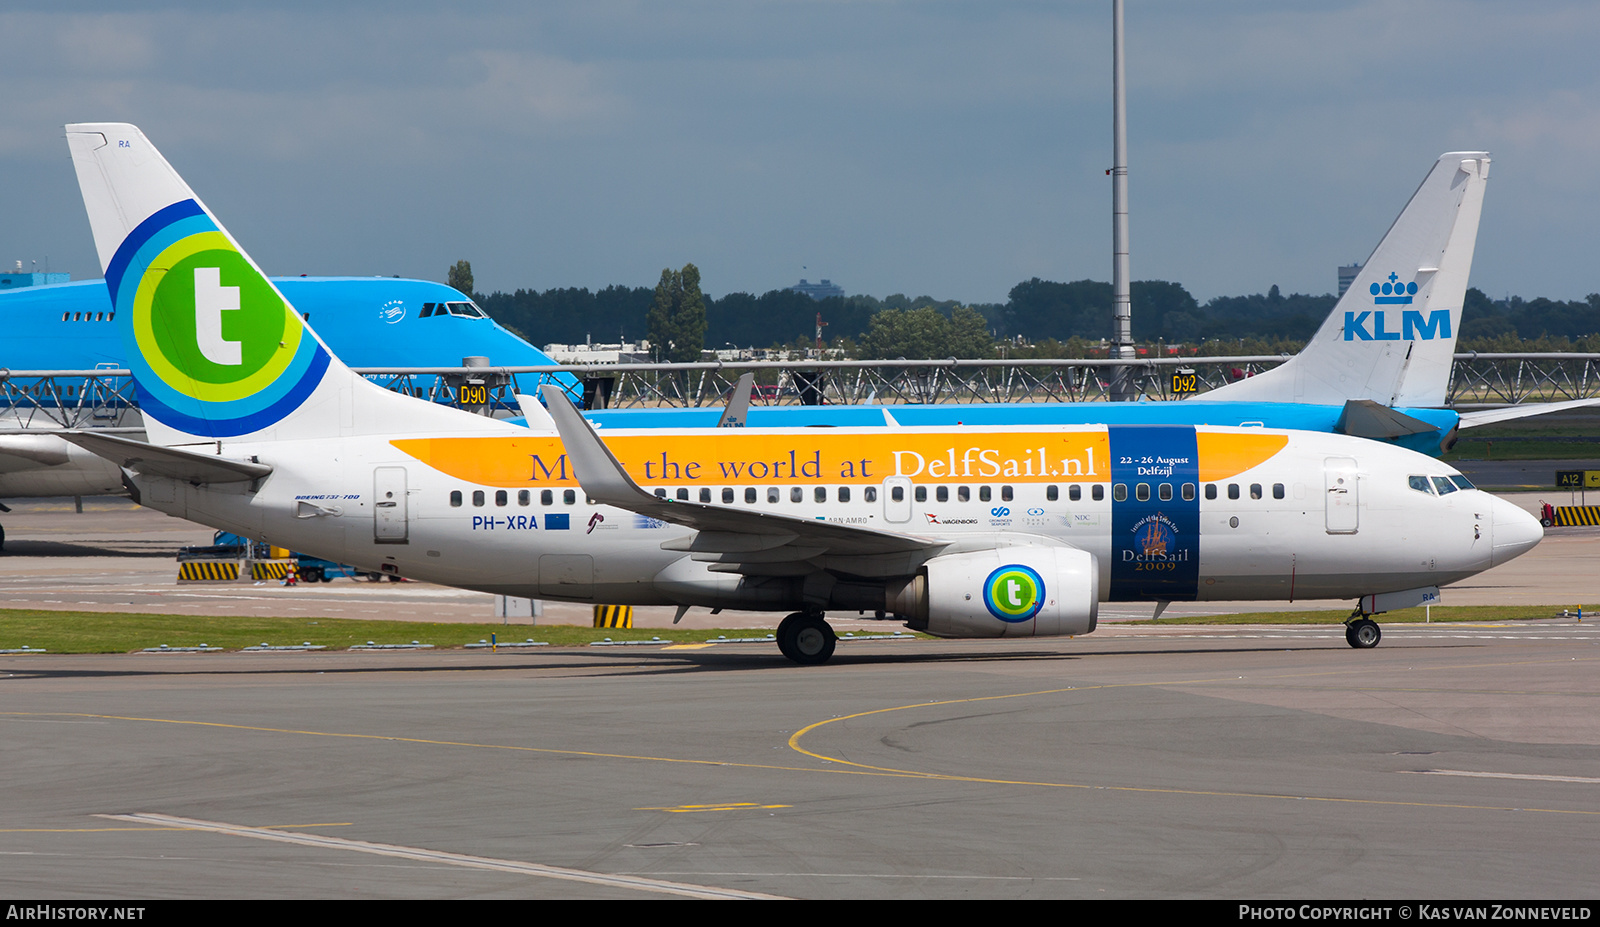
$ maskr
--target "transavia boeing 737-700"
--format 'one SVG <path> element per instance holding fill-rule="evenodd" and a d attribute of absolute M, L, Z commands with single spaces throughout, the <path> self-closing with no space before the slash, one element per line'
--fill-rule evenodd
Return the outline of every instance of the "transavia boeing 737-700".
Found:
<path fill-rule="evenodd" d="M 1338 435 L 1255 428 L 1097 425 L 646 431 L 597 434 L 557 388 L 546 388 L 554 429 L 537 432 L 391 393 L 358 377 L 333 356 L 136 127 L 117 124 L 69 125 L 68 140 L 144 412 L 150 443 L 79 432 L 69 439 L 118 463 L 142 505 L 369 570 L 504 594 L 573 601 L 780 610 L 779 648 L 797 663 L 821 663 L 834 651 L 827 610 L 864 611 L 949 637 L 1025 637 L 1090 633 L 1101 601 L 1346 598 L 1360 601 L 1346 632 L 1352 647 L 1371 647 L 1381 634 L 1370 614 L 1436 600 L 1439 588 L 1515 557 L 1538 543 L 1542 530 L 1530 514 L 1473 486 L 1447 465 L 1400 447 Z"/>

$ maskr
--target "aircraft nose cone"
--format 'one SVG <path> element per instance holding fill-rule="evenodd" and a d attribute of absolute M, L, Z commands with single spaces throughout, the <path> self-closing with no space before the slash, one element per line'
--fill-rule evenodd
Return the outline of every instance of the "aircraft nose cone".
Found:
<path fill-rule="evenodd" d="M 1534 516 L 1509 501 L 1493 496 L 1492 516 L 1493 520 L 1493 544 L 1491 556 L 1491 566 L 1497 566 L 1521 555 L 1536 546 L 1543 537 L 1543 528 Z"/>

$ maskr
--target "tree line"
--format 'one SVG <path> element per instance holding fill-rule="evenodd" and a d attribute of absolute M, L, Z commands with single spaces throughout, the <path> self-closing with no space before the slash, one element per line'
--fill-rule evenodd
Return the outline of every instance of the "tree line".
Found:
<path fill-rule="evenodd" d="M 1062 283 L 1033 278 L 1013 286 L 1005 303 L 972 304 L 896 294 L 881 299 L 865 294 L 816 300 L 788 289 L 774 289 L 760 295 L 736 291 L 715 299 L 700 292 L 700 272 L 691 264 L 680 270 L 665 269 L 658 287 L 563 288 L 475 294 L 476 301 L 494 318 L 535 344 L 650 340 L 659 359 L 692 359 L 702 350 L 744 347 L 799 349 L 813 345 L 819 313 L 826 346 L 857 358 L 1068 357 L 1090 355 L 1112 331 L 1112 285 L 1088 279 Z M 1334 294 L 1282 294 L 1275 284 L 1264 293 L 1215 297 L 1201 304 L 1180 283 L 1136 280 L 1131 286 L 1133 335 L 1142 345 L 1180 345 L 1199 354 L 1297 351 L 1322 323 L 1338 300 Z M 1460 336 L 1461 350 L 1600 350 L 1600 293 L 1571 302 L 1513 297 L 1494 301 L 1475 287 L 1467 293 Z M 449 276 L 471 285 L 470 265 L 460 261 Z"/>

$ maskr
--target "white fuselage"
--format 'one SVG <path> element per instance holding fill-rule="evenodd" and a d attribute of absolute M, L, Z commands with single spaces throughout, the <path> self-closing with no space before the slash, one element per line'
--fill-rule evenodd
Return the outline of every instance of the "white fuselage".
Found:
<path fill-rule="evenodd" d="M 1542 534 L 1531 516 L 1486 492 L 1458 488 L 1453 468 L 1412 451 L 1341 436 L 1248 429 L 1144 429 L 1125 437 L 1114 427 L 813 430 L 764 431 L 758 443 L 750 432 L 620 432 L 603 435 L 636 482 L 656 495 L 939 539 L 960 547 L 1057 543 L 1094 554 L 1102 600 L 1226 600 L 1344 598 L 1443 585 L 1471 576 L 1530 548 Z M 693 530 L 587 501 L 555 438 L 441 437 L 390 441 L 372 437 L 223 445 L 225 455 L 271 464 L 275 471 L 255 488 L 243 483 L 199 486 L 139 477 L 142 504 L 261 540 L 374 571 L 502 594 L 598 603 L 695 605 L 781 609 L 798 607 L 782 576 L 757 584 L 708 571 L 682 551 L 663 548 Z M 848 561 L 828 560 L 826 568 L 847 580 L 881 581 L 882 567 L 854 571 Z M 1164 456 L 1162 441 L 1190 434 L 1188 450 Z M 1062 457 L 1054 446 L 1085 449 Z"/>

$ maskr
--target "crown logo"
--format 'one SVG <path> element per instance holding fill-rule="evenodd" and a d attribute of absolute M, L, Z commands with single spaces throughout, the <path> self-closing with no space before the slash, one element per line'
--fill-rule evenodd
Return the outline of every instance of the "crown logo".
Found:
<path fill-rule="evenodd" d="M 1413 301 L 1412 297 L 1416 294 L 1418 287 L 1416 282 L 1398 283 L 1398 273 L 1392 272 L 1388 278 L 1388 282 L 1371 284 L 1370 292 L 1375 298 L 1375 305 L 1410 305 Z"/>

